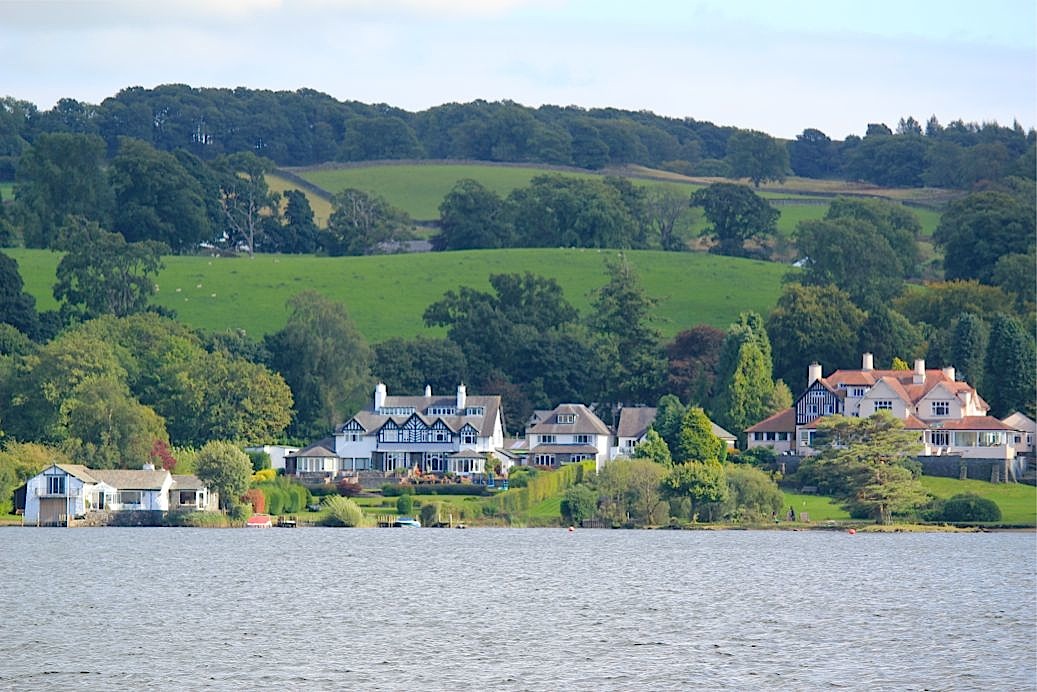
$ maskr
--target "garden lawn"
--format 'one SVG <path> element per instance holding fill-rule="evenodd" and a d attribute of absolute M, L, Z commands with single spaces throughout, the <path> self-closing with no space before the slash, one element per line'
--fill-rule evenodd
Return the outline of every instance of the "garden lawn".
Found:
<path fill-rule="evenodd" d="M 789 507 L 794 507 L 798 521 L 801 514 L 806 511 L 811 523 L 833 520 L 839 521 L 851 519 L 849 513 L 840 507 L 835 500 L 829 497 L 812 494 L 805 494 L 784 492 L 784 503 L 783 510 L 778 513 L 783 522 Z"/>
<path fill-rule="evenodd" d="M 280 330 L 287 319 L 286 300 L 300 291 L 314 290 L 344 304 L 361 333 L 372 344 L 393 337 L 442 336 L 445 330 L 426 328 L 421 318 L 427 306 L 463 285 L 489 292 L 489 274 L 530 272 L 558 280 L 568 301 L 586 315 L 595 291 L 607 281 L 605 260 L 621 254 L 615 251 L 584 249 L 515 249 L 331 258 L 297 255 L 264 255 L 233 257 L 168 256 L 157 280 L 159 290 L 152 302 L 175 311 L 180 322 L 209 331 L 241 329 L 254 339 Z M 701 322 L 725 329 L 740 313 L 749 310 L 767 315 L 776 302 L 787 265 L 700 253 L 674 253 L 655 251 L 628 251 L 621 253 L 634 266 L 648 295 L 656 299 L 655 324 L 666 339 Z M 46 250 L 10 249 L 6 252 L 18 262 L 27 292 L 36 297 L 39 310 L 56 308 L 51 291 L 60 255 Z"/>
<path fill-rule="evenodd" d="M 935 496 L 946 499 L 961 493 L 974 493 L 995 502 L 1002 511 L 1001 524 L 1037 526 L 1037 487 L 1018 483 L 993 483 L 977 480 L 967 480 L 930 476 L 922 476 L 920 480 L 924 488 Z"/>

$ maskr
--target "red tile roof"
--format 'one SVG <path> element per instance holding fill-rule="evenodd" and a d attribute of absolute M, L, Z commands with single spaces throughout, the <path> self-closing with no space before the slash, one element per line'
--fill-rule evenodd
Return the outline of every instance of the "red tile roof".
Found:
<path fill-rule="evenodd" d="M 790 407 L 781 411 L 746 429 L 745 432 L 790 432 L 794 433 L 796 428 L 795 417 L 795 411 L 793 407 Z"/>
<path fill-rule="evenodd" d="M 969 431 L 972 430 L 982 430 L 1009 431 L 1014 430 L 1014 428 L 991 416 L 971 416 L 958 419 L 930 423 L 929 427 L 935 429 Z"/>

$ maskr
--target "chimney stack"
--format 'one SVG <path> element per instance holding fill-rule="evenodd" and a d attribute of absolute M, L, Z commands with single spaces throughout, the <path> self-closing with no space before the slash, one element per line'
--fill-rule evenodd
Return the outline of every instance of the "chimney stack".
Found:
<path fill-rule="evenodd" d="M 943 374 L 949 381 L 954 382 L 956 379 L 956 374 L 954 366 L 947 366 L 943 368 Z"/>
<path fill-rule="evenodd" d="M 462 414 L 466 408 L 466 387 L 462 382 L 457 389 L 457 398 L 456 407 L 459 414 Z"/>
<path fill-rule="evenodd" d="M 387 392 L 384 383 L 379 382 L 376 386 L 374 394 L 374 409 L 376 413 L 384 407 Z"/>
<path fill-rule="evenodd" d="M 430 385 L 426 385 L 424 393 L 425 398 L 430 398 L 432 395 L 432 389 Z"/>
<path fill-rule="evenodd" d="M 926 381 L 925 368 L 925 363 L 924 359 L 916 359 L 914 363 L 913 379 L 912 377 L 913 384 L 922 384 Z"/>
<path fill-rule="evenodd" d="M 862 371 L 871 371 L 874 369 L 873 360 L 873 354 L 869 352 L 865 352 L 862 356 Z"/>
<path fill-rule="evenodd" d="M 809 386 L 822 377 L 822 370 L 821 365 L 816 362 L 812 362 L 808 367 L 808 381 L 807 386 Z"/>

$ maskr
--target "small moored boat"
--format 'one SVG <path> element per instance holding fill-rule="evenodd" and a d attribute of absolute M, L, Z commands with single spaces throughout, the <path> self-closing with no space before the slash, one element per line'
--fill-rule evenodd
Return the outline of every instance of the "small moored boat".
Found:
<path fill-rule="evenodd" d="M 420 528 L 421 524 L 419 520 L 413 517 L 403 516 L 399 516 L 392 525 L 395 527 L 407 527 Z"/>

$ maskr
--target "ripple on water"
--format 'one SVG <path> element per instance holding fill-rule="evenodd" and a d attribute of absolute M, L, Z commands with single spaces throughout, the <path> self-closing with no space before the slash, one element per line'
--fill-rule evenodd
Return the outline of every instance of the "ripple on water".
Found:
<path fill-rule="evenodd" d="M 45 530 L 0 530 L 0 570 L 23 577 L 5 580 L 0 605 L 0 689 L 84 688 L 315 689 L 571 689 L 1033 689 L 1037 684 L 1034 662 L 1035 564 L 1032 534 L 856 536 L 821 532 L 651 532 L 530 530 L 408 531 L 306 529 L 262 532 L 167 529 Z"/>

